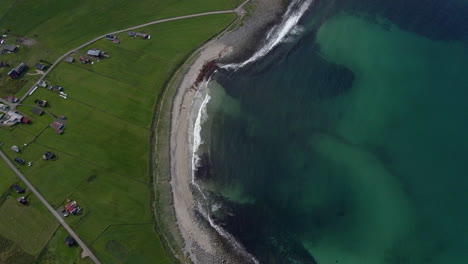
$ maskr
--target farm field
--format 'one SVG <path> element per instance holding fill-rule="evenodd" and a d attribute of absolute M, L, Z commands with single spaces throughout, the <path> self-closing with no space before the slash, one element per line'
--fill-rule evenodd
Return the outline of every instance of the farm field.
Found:
<path fill-rule="evenodd" d="M 8 34 L 7 43 L 20 45 L 17 53 L 0 55 L 0 61 L 4 61 L 12 66 L 5 68 L 0 68 L 0 97 L 18 93 L 25 86 L 32 85 L 33 81 L 38 79 L 40 75 L 31 75 L 23 74 L 20 80 L 10 81 L 6 75 L 12 67 L 16 67 L 19 63 L 24 62 L 30 67 L 28 73 L 35 74 L 34 64 L 42 60 L 51 63 L 62 54 L 96 37 L 106 33 L 160 19 L 172 17 L 218 10 L 234 9 L 243 1 L 239 0 L 181 0 L 177 1 L 165 0 L 143 0 L 137 1 L 117 0 L 82 0 L 78 1 L 46 0 L 42 1 L 24 0 L 18 1 L 6 0 L 5 6 L 2 1 L 0 12 L 0 33 L 4 32 Z"/>
<path fill-rule="evenodd" d="M 19 156 L 34 164 L 30 167 L 24 165 L 19 168 L 55 209 L 63 206 L 67 197 L 75 200 L 83 209 L 83 214 L 76 216 L 69 216 L 66 220 L 82 239 L 104 263 L 172 263 L 171 257 L 167 256 L 156 230 L 152 208 L 153 185 L 149 169 L 151 125 L 157 101 L 167 81 L 193 50 L 229 25 L 235 18 L 235 14 L 224 14 L 186 19 L 149 26 L 140 30 L 152 36 L 147 40 L 130 37 L 125 33 L 119 34 L 120 45 L 103 39 L 72 55 L 76 60 L 89 49 L 98 48 L 110 56 L 92 60 L 93 64 L 82 64 L 77 60 L 72 64 L 61 62 L 46 79 L 49 84 L 63 86 L 67 99 L 60 97 L 57 91 L 40 88 L 18 108 L 32 120 L 31 125 L 18 125 L 11 129 L 0 129 L 0 142 L 4 143 L 1 149 L 12 159 Z M 63 243 L 66 232 L 55 228 L 47 233 L 52 240 L 40 242 L 42 251 L 36 263 L 88 263 L 80 260 L 76 249 L 69 249 Z M 57 135 L 49 125 L 54 119 L 48 115 L 37 116 L 31 113 L 35 99 L 48 100 L 48 105 L 44 109 L 56 116 L 66 115 L 66 126 L 63 134 Z M 51 151 L 57 155 L 56 160 L 46 161 L 42 160 L 43 151 Z M 16 154 L 9 149 L 13 145 L 18 145 L 22 151 Z M 123 255 L 116 254 L 116 249 L 121 250 Z M 33 253 L 38 256 L 40 250 Z"/>

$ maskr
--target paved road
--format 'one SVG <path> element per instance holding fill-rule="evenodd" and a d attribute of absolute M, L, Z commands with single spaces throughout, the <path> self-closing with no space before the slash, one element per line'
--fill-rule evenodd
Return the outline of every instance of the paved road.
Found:
<path fill-rule="evenodd" d="M 39 83 L 52 71 L 54 67 L 58 64 L 66 57 L 72 53 L 77 51 L 103 38 L 109 34 L 116 34 L 128 31 L 137 29 L 151 25 L 172 21 L 190 18 L 210 15 L 231 13 L 235 13 L 242 14 L 242 7 L 250 0 L 247 0 L 237 8 L 232 10 L 216 11 L 202 13 L 182 16 L 158 20 L 136 26 L 131 27 L 113 32 L 107 33 L 89 41 L 80 46 L 73 49 L 67 52 L 57 59 L 47 70 L 41 77 L 38 81 L 34 83 L 28 91 L 20 98 L 19 103 L 26 99 L 30 93 L 34 88 Z M 13 104 L 12 106 L 16 107 L 17 104 Z"/>
<path fill-rule="evenodd" d="M 64 220 L 60 214 L 55 211 L 55 210 L 47 201 L 38 191 L 28 180 L 15 166 L 0 149 L 0 156 L 7 164 L 25 184 L 33 194 L 37 196 L 38 198 L 47 208 L 74 239 L 83 250 L 84 254 L 90 257 L 93 262 L 97 264 L 100 264 L 100 262 L 92 252 L 86 245 L 71 228 Z"/>

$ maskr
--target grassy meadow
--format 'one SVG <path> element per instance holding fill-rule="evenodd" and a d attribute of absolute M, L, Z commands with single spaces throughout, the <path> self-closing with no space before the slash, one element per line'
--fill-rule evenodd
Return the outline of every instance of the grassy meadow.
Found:
<path fill-rule="evenodd" d="M 61 62 L 46 79 L 50 85 L 62 85 L 68 99 L 61 98 L 57 92 L 40 88 L 18 108 L 32 120 L 32 125 L 18 125 L 11 129 L 0 129 L 0 142 L 4 143 L 2 150 L 11 158 L 18 156 L 33 162 L 33 167 L 19 166 L 21 170 L 51 204 L 56 208 L 63 206 L 67 198 L 75 199 L 84 210 L 80 216 L 69 216 L 66 220 L 103 263 L 173 263 L 173 257 L 167 255 L 156 231 L 155 214 L 152 210 L 153 184 L 150 172 L 150 142 L 154 109 L 166 83 L 191 52 L 231 23 L 235 14 L 223 14 L 181 20 L 149 26 L 140 30 L 152 35 L 149 40 L 128 37 L 125 33 L 119 35 L 120 45 L 104 39 L 71 56 L 77 58 L 89 48 L 99 48 L 111 56 L 99 60 L 93 59 L 94 64 L 69 63 Z M 87 263 L 78 259 L 77 249 L 68 249 L 64 244 L 65 231 L 60 228 L 47 231 L 49 236 L 53 236 L 46 246 L 47 240 L 41 242 L 42 252 L 34 251 L 38 263 Z M 67 116 L 66 127 L 62 135 L 57 135 L 49 125 L 54 119 L 46 114 L 39 117 L 30 112 L 35 99 L 47 100 L 50 104 L 44 109 L 53 114 Z M 43 151 L 51 151 L 57 155 L 57 160 L 42 161 Z M 21 154 L 14 153 L 9 149 L 13 145 L 21 146 Z M 0 235 L 6 236 L 8 232 L 0 230 Z M 14 236 L 7 236 L 12 240 L 19 239 Z"/>

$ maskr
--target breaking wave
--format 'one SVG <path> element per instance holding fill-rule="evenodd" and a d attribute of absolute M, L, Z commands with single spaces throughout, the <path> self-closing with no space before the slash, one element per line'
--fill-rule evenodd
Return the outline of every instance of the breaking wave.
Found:
<path fill-rule="evenodd" d="M 200 95 L 203 96 L 203 92 L 206 92 L 197 113 L 193 127 L 193 136 L 191 144 L 192 146 L 192 183 L 203 197 L 204 203 L 197 201 L 197 209 L 201 214 L 209 223 L 212 228 L 217 231 L 217 233 L 223 237 L 241 254 L 255 263 L 259 263 L 254 256 L 247 252 L 243 246 L 228 232 L 214 222 L 210 215 L 210 211 L 208 205 L 210 202 L 201 187 L 196 181 L 196 172 L 201 159 L 198 153 L 200 147 L 203 143 L 201 133 L 203 123 L 208 119 L 207 106 L 211 98 L 208 86 L 211 80 L 211 76 L 199 89 L 196 96 Z M 216 209 L 220 208 L 219 204 Z M 210 208 L 213 210 L 214 206 Z"/>
<path fill-rule="evenodd" d="M 289 34 L 294 33 L 298 29 L 297 25 L 299 21 L 304 14 L 312 3 L 314 0 L 294 0 L 289 6 L 287 10 L 283 16 L 281 22 L 277 25 L 272 28 L 267 34 L 266 39 L 266 44 L 260 49 L 251 57 L 245 61 L 241 63 L 236 63 L 224 65 L 222 68 L 235 70 L 244 67 L 244 66 L 256 61 L 266 55 L 274 48 L 285 40 Z"/>

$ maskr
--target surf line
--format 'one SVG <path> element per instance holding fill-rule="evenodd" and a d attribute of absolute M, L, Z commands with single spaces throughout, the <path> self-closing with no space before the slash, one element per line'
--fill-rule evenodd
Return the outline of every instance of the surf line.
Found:
<path fill-rule="evenodd" d="M 246 250 L 244 246 L 240 243 L 228 232 L 214 222 L 210 215 L 209 204 L 210 203 L 209 199 L 205 194 L 201 186 L 196 181 L 196 171 L 199 166 L 200 158 L 198 154 L 198 150 L 203 143 L 201 135 L 202 125 L 208 119 L 207 106 L 211 98 L 208 85 L 211 81 L 211 77 L 217 72 L 215 71 L 208 79 L 208 80 L 201 85 L 196 94 L 195 97 L 202 94 L 202 91 L 206 93 L 201 104 L 196 116 L 192 131 L 193 131 L 192 146 L 192 173 L 191 182 L 202 196 L 203 201 L 197 200 L 197 210 L 209 223 L 212 228 L 220 235 L 226 239 L 235 250 L 247 259 L 250 259 L 254 264 L 259 264 L 258 260 Z"/>
<path fill-rule="evenodd" d="M 286 37 L 290 34 L 298 24 L 300 20 L 304 14 L 313 2 L 313 0 L 295 0 L 288 6 L 287 10 L 282 17 L 281 22 L 277 25 L 273 27 L 268 33 L 266 37 L 266 42 L 264 46 L 263 46 L 248 59 L 241 63 L 237 63 L 227 64 L 221 67 L 228 70 L 236 70 L 256 61 L 269 53 L 273 49 L 278 45 L 283 42 Z"/>
<path fill-rule="evenodd" d="M 209 205 L 209 201 L 200 185 L 196 181 L 195 174 L 199 165 L 200 159 L 198 155 L 198 151 L 203 142 L 201 136 L 202 125 L 208 119 L 207 106 L 211 98 L 209 91 L 208 85 L 211 81 L 211 77 L 218 71 L 216 69 L 209 77 L 196 93 L 195 98 L 202 90 L 207 91 L 199 109 L 193 126 L 192 151 L 192 173 L 191 182 L 197 189 L 203 198 L 204 204 L 199 201 L 197 203 L 198 211 L 202 214 L 216 232 L 223 237 L 240 253 L 245 257 L 255 263 L 258 264 L 259 262 L 254 256 L 249 253 L 241 243 L 228 232 L 214 222 L 210 215 Z M 247 60 L 241 63 L 227 64 L 219 68 L 230 70 L 236 70 L 258 60 L 266 55 L 286 38 L 295 28 L 304 14 L 314 0 L 295 0 L 289 5 L 287 10 L 283 16 L 281 22 L 269 31 L 266 38 L 266 44 Z"/>

